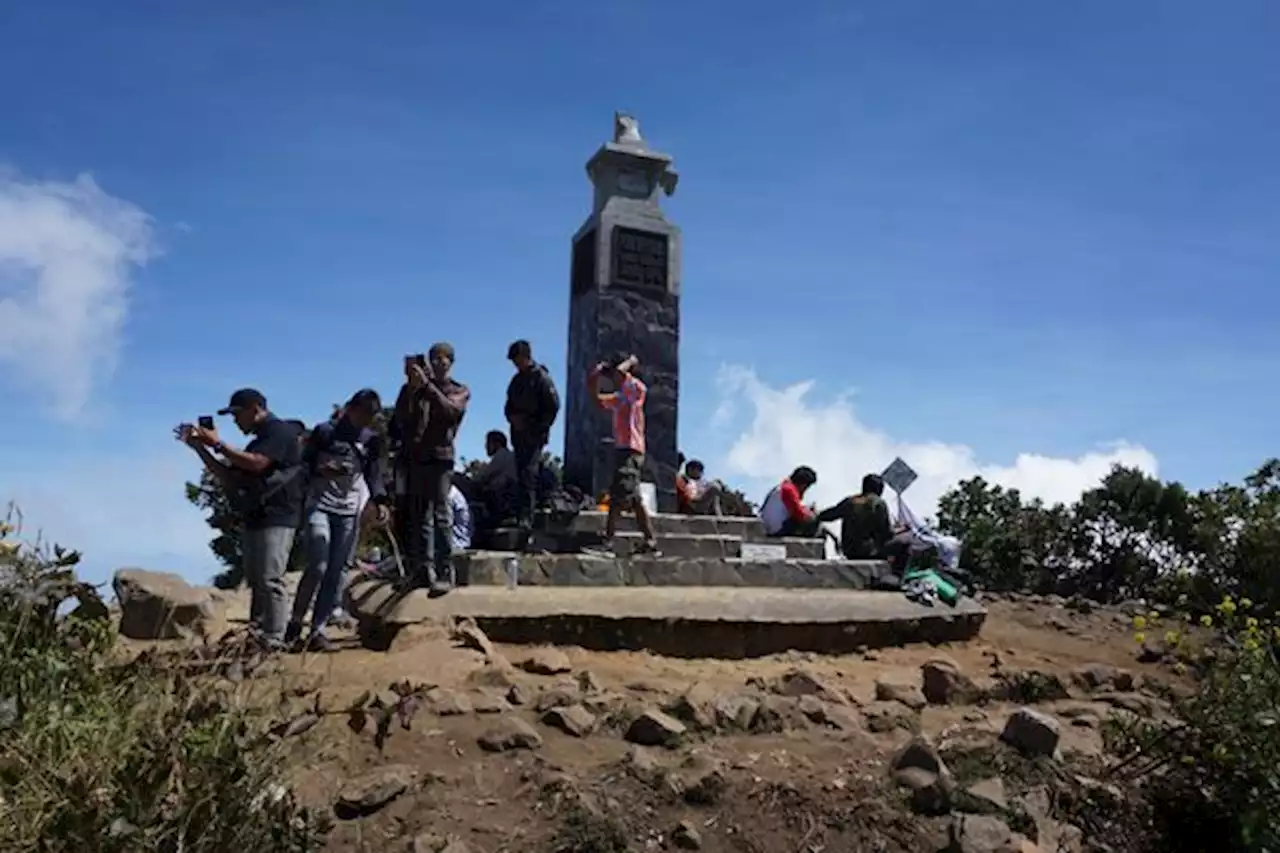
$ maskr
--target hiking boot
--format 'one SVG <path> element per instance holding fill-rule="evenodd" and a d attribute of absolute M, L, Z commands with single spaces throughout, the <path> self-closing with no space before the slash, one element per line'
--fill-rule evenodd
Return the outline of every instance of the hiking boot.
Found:
<path fill-rule="evenodd" d="M 287 647 L 291 647 L 297 644 L 301 637 L 303 627 L 301 623 L 290 622 L 287 626 L 283 638 L 283 645 Z"/>

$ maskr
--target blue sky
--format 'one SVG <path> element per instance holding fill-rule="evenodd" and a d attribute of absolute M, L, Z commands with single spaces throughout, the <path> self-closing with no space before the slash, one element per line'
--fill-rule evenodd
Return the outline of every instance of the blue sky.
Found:
<path fill-rule="evenodd" d="M 203 521 L 180 497 L 195 460 L 169 438 L 173 423 L 217 408 L 235 386 L 260 386 L 280 413 L 312 420 L 361 384 L 395 394 L 401 354 L 447 338 L 458 347 L 457 375 L 475 391 L 461 450 L 476 456 L 485 429 L 499 425 L 509 340 L 527 336 L 563 385 L 569 239 L 589 210 L 585 161 L 610 132 L 613 109 L 633 111 L 651 145 L 673 154 L 683 180 L 665 208 L 684 231 L 681 445 L 754 490 L 801 460 L 820 468 L 820 497 L 835 497 L 900 452 L 922 470 L 918 499 L 926 507 L 958 477 L 980 472 L 1049 497 L 1070 497 L 1117 458 L 1199 486 L 1239 477 L 1273 453 L 1280 260 L 1279 6 L 1266 0 L 1204 2 L 758 2 L 332 3 L 111 4 L 52 1 L 0 7 L 0 388 L 11 414 L 0 425 L 0 496 L 20 499 L 31 530 L 85 549 L 91 576 L 128 563 L 209 575 Z"/>

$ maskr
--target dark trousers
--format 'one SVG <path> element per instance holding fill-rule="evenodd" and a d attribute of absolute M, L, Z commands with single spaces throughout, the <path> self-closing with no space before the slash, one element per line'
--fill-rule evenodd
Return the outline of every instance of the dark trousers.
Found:
<path fill-rule="evenodd" d="M 455 580 L 452 563 L 451 523 L 448 496 L 452 480 L 453 461 L 439 461 L 431 460 L 410 465 L 406 472 L 406 492 L 400 496 L 397 517 L 398 534 L 405 552 L 406 570 L 410 577 L 420 582 L 453 584 Z"/>
<path fill-rule="evenodd" d="M 537 503 L 539 474 L 542 454 L 545 443 L 538 438 L 513 435 L 512 440 L 516 471 L 516 513 L 518 526 L 523 534 L 531 530 Z"/>
<path fill-rule="evenodd" d="M 820 536 L 820 525 L 815 517 L 806 521 L 802 521 L 789 517 L 783 524 L 776 536 L 783 537 L 816 538 Z"/>

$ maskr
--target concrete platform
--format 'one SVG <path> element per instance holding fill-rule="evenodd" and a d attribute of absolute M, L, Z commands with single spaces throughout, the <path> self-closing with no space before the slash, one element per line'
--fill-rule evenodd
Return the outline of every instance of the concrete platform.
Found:
<path fill-rule="evenodd" d="M 880 561 L 853 561 L 812 559 L 748 560 L 737 558 L 693 558 L 645 557 L 613 558 L 580 554 L 550 554 L 537 556 L 519 556 L 520 586 L 679 586 L 867 589 L 878 575 L 888 571 L 888 565 Z M 506 585 L 506 562 L 516 555 L 501 551 L 471 551 L 455 556 L 454 562 L 460 579 L 465 578 L 471 585 Z"/>
<path fill-rule="evenodd" d="M 693 559 L 724 558 L 742 558 L 744 544 L 751 548 L 779 549 L 790 559 L 822 559 L 826 556 L 824 539 L 785 537 L 770 538 L 765 542 L 746 541 L 740 535 L 727 534 L 660 533 L 657 538 L 658 546 L 663 556 Z M 574 553 L 600 544 L 603 539 L 599 531 L 535 531 L 533 542 L 538 547 L 554 553 Z M 521 537 L 517 528 L 504 528 L 477 533 L 477 544 L 482 550 L 511 551 L 518 547 Z M 620 556 L 629 556 L 643 540 L 642 534 L 634 530 L 619 530 L 615 536 L 614 547 Z"/>
<path fill-rule="evenodd" d="M 962 599 L 956 607 L 926 607 L 909 602 L 901 593 L 842 590 L 794 590 L 747 588 L 589 588 L 525 587 L 513 589 L 471 586 L 432 600 L 421 589 L 404 594 L 390 581 L 365 580 L 352 583 L 347 592 L 346 609 L 359 620 L 362 639 L 372 648 L 387 648 L 397 632 L 409 625 L 471 616 L 494 641 L 505 643 L 575 645 L 597 650 L 645 650 L 676 657 L 748 658 L 795 650 L 836 654 L 867 647 L 969 640 L 978 634 L 987 611 L 972 599 Z"/>

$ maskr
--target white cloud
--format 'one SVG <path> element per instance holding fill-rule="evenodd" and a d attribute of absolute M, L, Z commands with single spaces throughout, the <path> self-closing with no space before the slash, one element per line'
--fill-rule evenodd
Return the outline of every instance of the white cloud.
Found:
<path fill-rule="evenodd" d="M 138 207 L 104 193 L 88 174 L 69 182 L 32 182 L 0 169 L 0 366 L 7 367 L 16 383 L 33 389 L 61 419 L 74 418 L 89 400 L 96 383 L 110 375 L 116 365 L 127 308 L 131 272 L 157 254 L 150 217 Z"/>
<path fill-rule="evenodd" d="M 970 447 L 939 441 L 916 443 L 898 441 L 861 421 L 847 393 L 828 402 L 815 402 L 809 396 L 815 384 L 810 380 L 777 390 L 763 383 L 750 368 L 722 367 L 718 380 L 722 402 L 715 418 L 722 426 L 745 416 L 750 422 L 719 463 L 726 479 L 749 479 L 751 495 L 757 499 L 772 485 L 799 465 L 809 465 L 819 473 L 819 481 L 809 495 L 823 507 L 857 490 L 865 473 L 881 471 L 899 455 L 920 475 L 907 493 L 909 504 L 922 516 L 935 513 L 938 498 L 959 481 L 977 475 L 999 484 L 1020 489 L 1025 497 L 1039 497 L 1048 502 L 1069 502 L 1094 485 L 1117 463 L 1158 474 L 1157 459 L 1146 448 L 1121 441 L 1074 458 L 1051 457 L 1032 453 L 1019 453 L 1011 464 L 981 464 Z"/>

